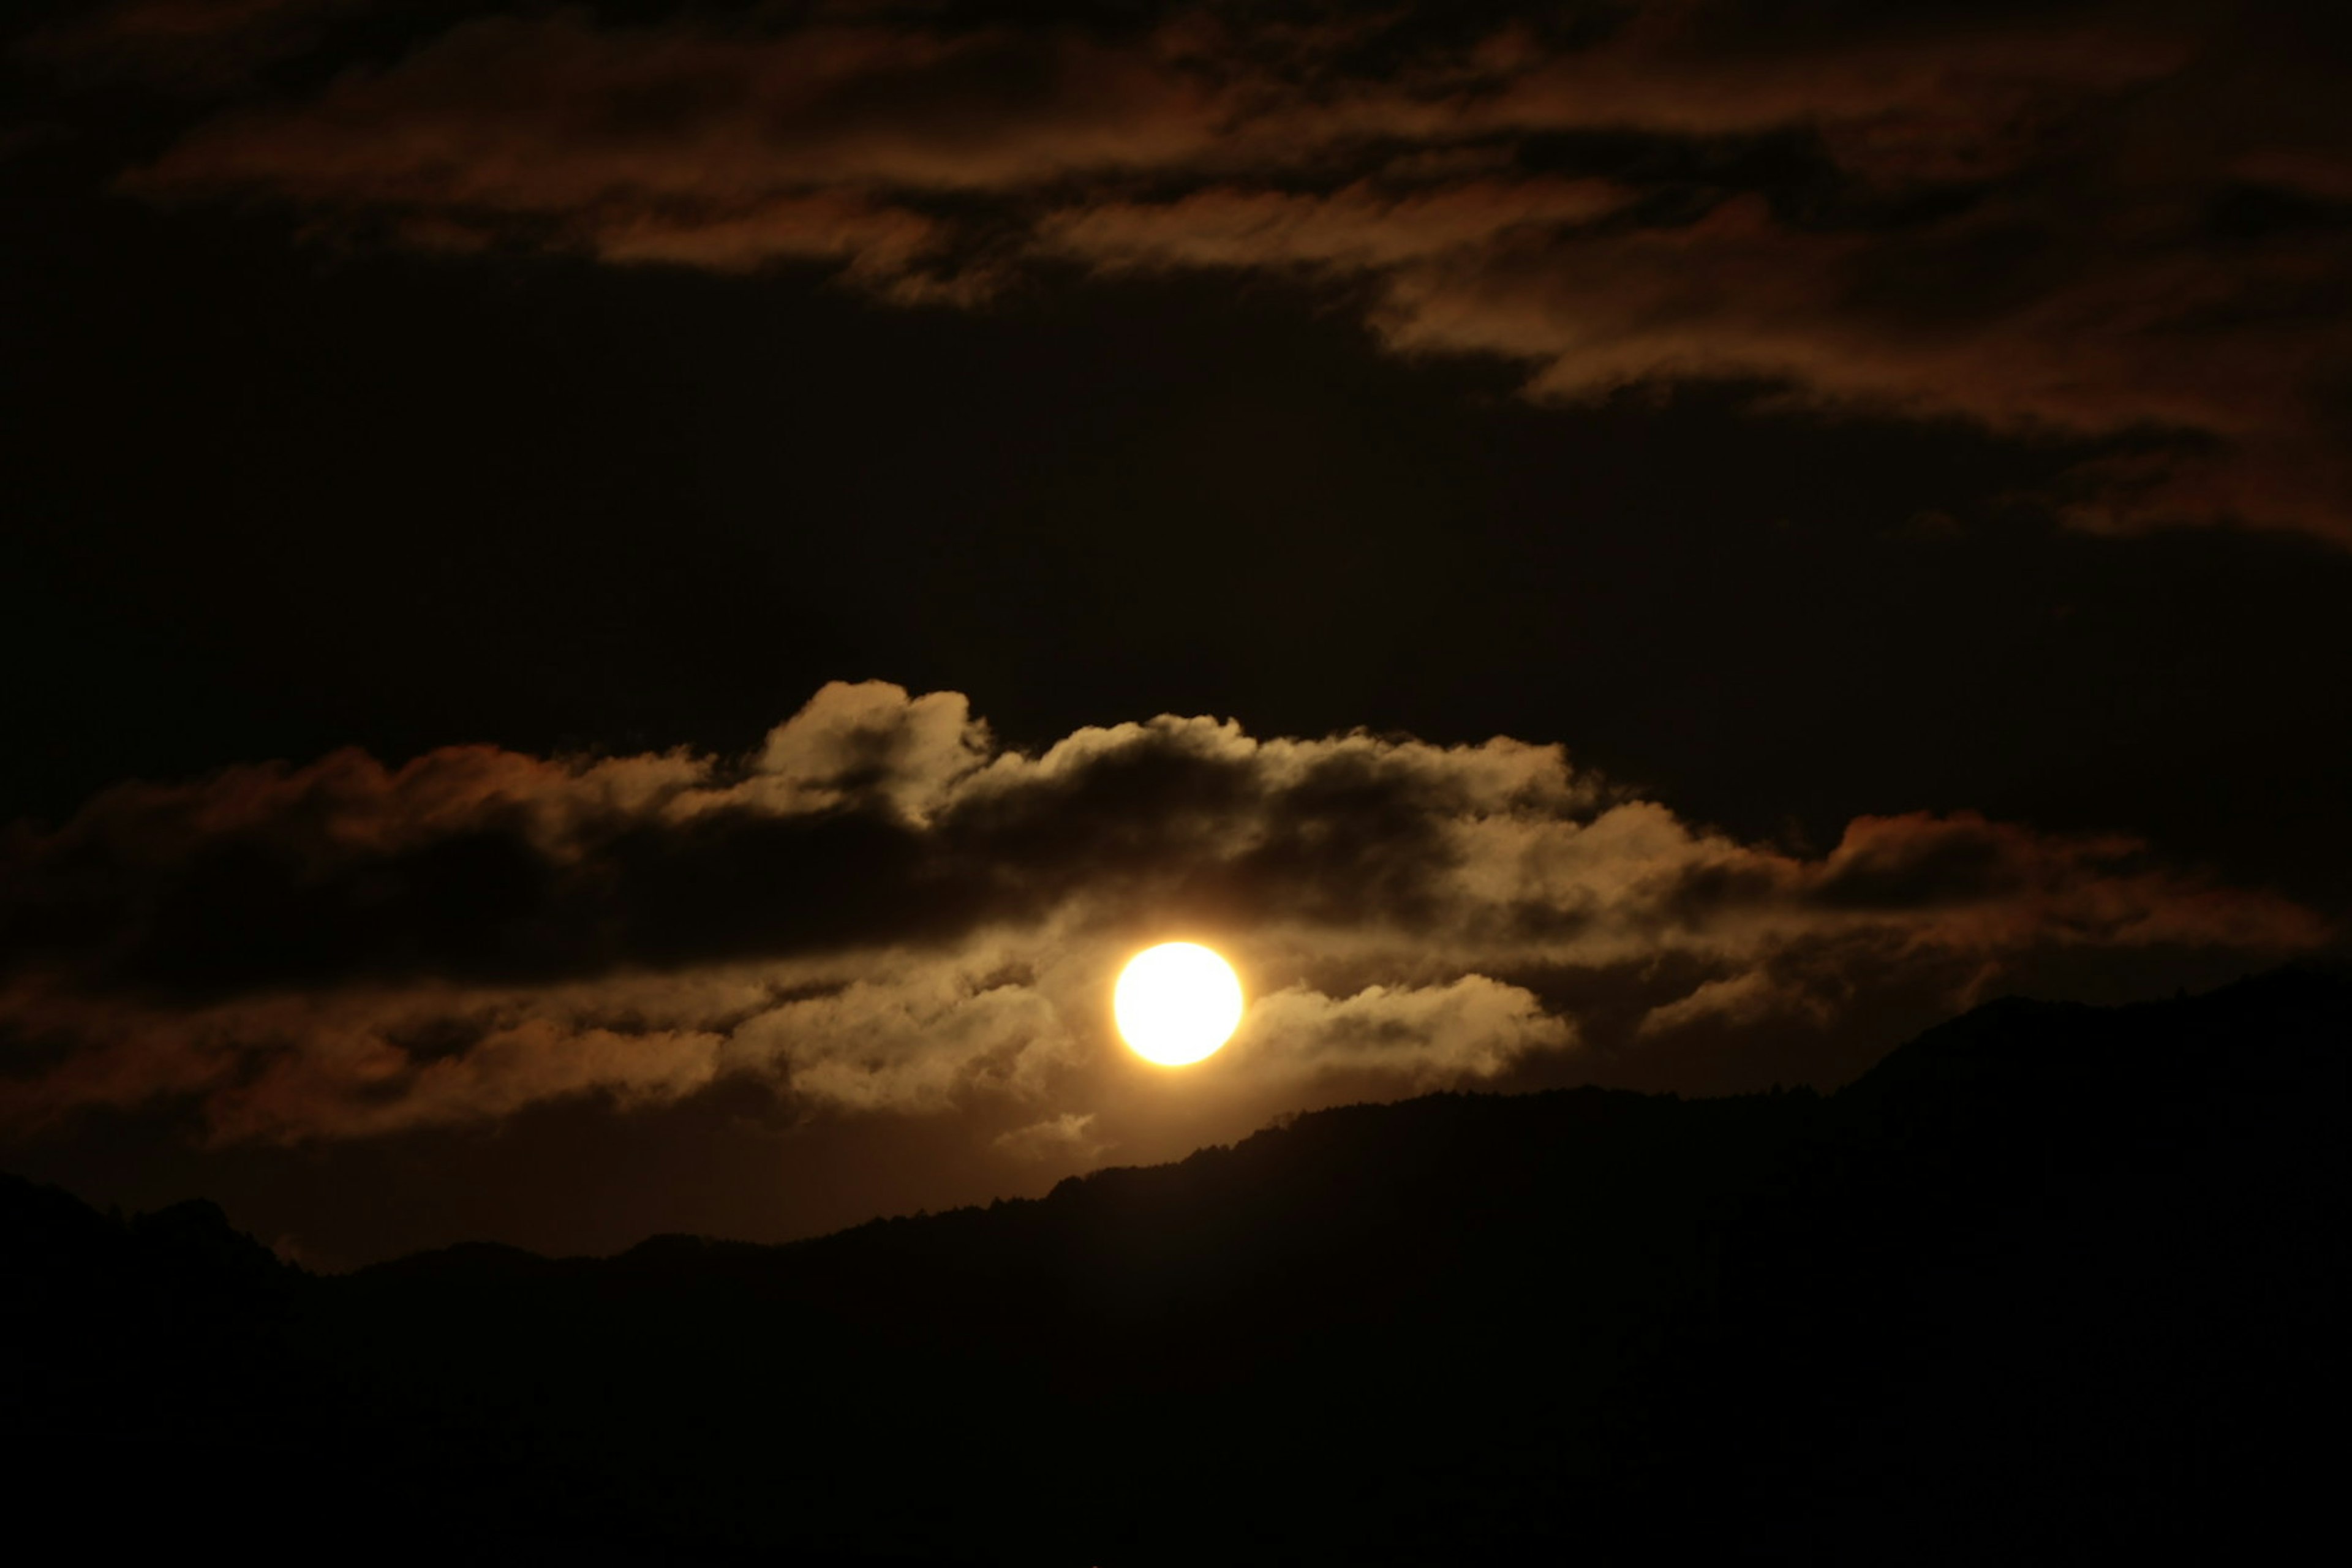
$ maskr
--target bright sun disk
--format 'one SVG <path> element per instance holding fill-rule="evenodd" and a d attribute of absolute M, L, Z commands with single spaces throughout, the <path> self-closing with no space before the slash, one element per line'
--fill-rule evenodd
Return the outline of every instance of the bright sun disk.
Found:
<path fill-rule="evenodd" d="M 1212 950 L 1191 942 L 1168 942 L 1148 949 L 1129 961 L 1114 988 L 1113 1009 L 1118 1031 L 1131 1048 L 1150 1061 L 1165 1066 L 1182 1066 L 1201 1061 L 1219 1049 L 1232 1036 L 1241 1020 L 1244 1002 L 1239 980 L 1229 964 Z"/>

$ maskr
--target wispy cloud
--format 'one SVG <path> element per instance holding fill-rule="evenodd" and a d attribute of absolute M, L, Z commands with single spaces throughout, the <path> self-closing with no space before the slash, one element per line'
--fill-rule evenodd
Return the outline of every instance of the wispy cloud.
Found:
<path fill-rule="evenodd" d="M 1477 29 L 1415 7 L 1276 26 L 1234 6 L 1171 10 L 1146 26 L 959 27 L 857 10 L 604 26 L 582 12 L 478 18 L 301 99 L 225 110 L 123 183 L 151 200 L 266 199 L 425 248 L 525 247 L 738 271 L 783 260 L 835 267 L 861 287 L 909 301 L 976 303 L 1044 268 L 1272 269 L 1344 279 L 1400 352 L 1496 354 L 1525 363 L 1533 395 L 1574 400 L 1635 384 L 1710 378 L 1771 384 L 1785 407 L 1976 420 L 2021 437 L 2114 438 L 2122 445 L 2052 502 L 2085 527 L 2241 521 L 2352 541 L 2352 473 L 2337 384 L 2351 363 L 2352 128 L 2336 85 L 2342 39 L 2279 6 L 1781 6 L 1661 0 L 1608 13 L 1571 5 Z"/>

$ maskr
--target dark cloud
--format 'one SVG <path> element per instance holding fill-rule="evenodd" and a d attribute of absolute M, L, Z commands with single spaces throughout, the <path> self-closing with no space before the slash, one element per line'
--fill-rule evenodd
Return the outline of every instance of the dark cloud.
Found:
<path fill-rule="evenodd" d="M 581 12 L 478 18 L 302 100 L 236 109 L 198 127 L 125 184 L 153 200 L 260 196 L 432 249 L 515 245 L 724 269 L 814 260 L 903 300 L 980 301 L 1055 262 L 1108 271 L 1225 268 L 1301 270 L 1365 289 L 1376 327 L 1401 352 L 1495 354 L 1527 363 L 1537 395 L 1582 401 L 1643 383 L 1732 379 L 1776 384 L 1793 407 L 1974 419 L 2018 437 L 2141 437 L 2138 456 L 2088 468 L 2052 503 L 2093 529 L 2236 521 L 2351 539 L 2340 381 L 2352 356 L 2346 226 L 2328 220 L 2352 188 L 2352 130 L 2334 87 L 2343 40 L 2277 6 L 1790 6 L 1660 0 L 1651 5 L 1430 17 L 1308 8 L 1282 20 L 1229 8 L 1166 9 L 1113 27 L 855 8 L 605 25 Z M 1737 149 L 1769 142 L 1782 153 L 1744 163 Z"/>
<path fill-rule="evenodd" d="M 504 1117 L 527 1105 L 588 1092 L 662 1103 L 746 1074 L 821 1105 L 909 1111 L 999 1097 L 1035 1109 L 1021 1147 L 1089 1143 L 1085 1107 L 1056 1102 L 1104 1039 L 1101 997 L 1119 959 L 1146 939 L 1189 931 L 1232 952 L 1258 999 L 1225 1068 L 1268 1094 L 1323 1082 L 1433 1084 L 1484 1079 L 1579 1041 L 1578 1010 L 1546 1004 L 1570 976 L 1678 967 L 1683 981 L 1646 1005 L 1645 1036 L 1709 1018 L 1831 1017 L 1856 990 L 1894 975 L 1960 992 L 2046 951 L 2174 948 L 2278 956 L 2326 942 L 2325 922 L 2294 904 L 2163 868 L 2127 839 L 2050 836 L 1971 816 L 1863 818 L 1817 859 L 1711 834 L 1572 768 L 1559 748 L 1502 740 L 1453 748 L 1366 734 L 1257 741 L 1229 721 L 1173 718 L 1079 731 L 1034 754 L 999 748 L 958 694 L 832 685 L 742 762 L 674 753 L 570 761 L 460 747 L 390 770 L 358 753 L 108 792 L 51 834 L 20 830 L 7 847 L 0 1021 L 14 1063 L 0 1108 L 21 1123 L 86 1106 L 194 1100 L 217 1140 L 336 1138 Z"/>
<path fill-rule="evenodd" d="M 53 835 L 26 838 L 12 858 L 4 920 L 10 950 L 26 962 L 56 962 L 98 983 L 198 996 L 360 979 L 534 981 L 871 946 L 950 942 L 990 922 L 1035 921 L 1085 889 L 1208 917 L 1403 921 L 1433 916 L 1454 854 L 1440 828 L 1472 805 L 1448 767 L 1380 747 L 1341 747 L 1275 773 L 1230 729 L 1162 721 L 1035 771 L 990 769 L 985 729 L 967 722 L 961 698 L 907 700 L 895 687 L 835 687 L 744 764 L 677 755 L 565 763 L 474 748 L 434 753 L 395 771 L 352 752 L 303 768 L 235 768 L 200 785 L 112 791 Z"/>

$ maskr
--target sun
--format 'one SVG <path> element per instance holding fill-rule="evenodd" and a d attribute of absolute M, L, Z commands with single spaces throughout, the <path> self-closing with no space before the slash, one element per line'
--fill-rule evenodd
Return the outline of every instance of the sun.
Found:
<path fill-rule="evenodd" d="M 1169 942 L 1148 949 L 1129 961 L 1114 988 L 1113 1011 L 1120 1035 L 1138 1055 L 1162 1066 L 1182 1066 L 1199 1062 L 1215 1052 L 1231 1037 L 1240 1022 L 1244 1006 L 1241 984 L 1232 967 L 1212 950 L 1192 942 Z"/>

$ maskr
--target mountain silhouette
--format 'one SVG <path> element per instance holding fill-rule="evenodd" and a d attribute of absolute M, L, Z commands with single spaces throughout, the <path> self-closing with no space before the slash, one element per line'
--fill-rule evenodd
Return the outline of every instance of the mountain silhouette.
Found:
<path fill-rule="evenodd" d="M 120 1221 L 53 1189 L 0 1178 L 0 1430 L 13 1486 L 98 1551 L 215 1542 L 258 1558 L 550 1551 L 581 1561 L 1086 1564 L 1530 1563 L 1593 1551 L 1952 1561 L 2160 1546 L 2272 1552 L 2331 1521 L 2342 1410 L 2351 982 L 2291 970 L 2198 997 L 2108 1009 L 2006 1000 L 1924 1034 L 1845 1089 L 1695 1100 L 1587 1089 L 1525 1096 L 1448 1095 L 1315 1112 L 1168 1166 L 1098 1171 L 1034 1200 L 876 1224 L 782 1247 L 662 1236 L 609 1259 L 556 1258 L 470 1244 L 326 1279 L 282 1264 L 202 1202 Z"/>

